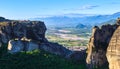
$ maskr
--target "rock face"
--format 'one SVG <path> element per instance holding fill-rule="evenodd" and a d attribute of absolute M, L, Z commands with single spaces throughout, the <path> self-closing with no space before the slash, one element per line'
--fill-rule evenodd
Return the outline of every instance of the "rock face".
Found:
<path fill-rule="evenodd" d="M 8 52 L 10 53 L 14 53 L 22 51 L 31 51 L 37 49 L 39 49 L 39 45 L 36 43 L 32 41 L 28 41 L 14 40 L 10 40 L 8 44 Z"/>
<path fill-rule="evenodd" d="M 40 48 L 37 46 L 39 45 L 34 42 L 40 43 L 45 42 L 47 41 L 45 37 L 46 27 L 44 23 L 45 22 L 37 21 L 21 21 L 9 20 L 7 21 L 1 21 L 0 24 L 0 43 L 8 44 L 8 48 L 9 52 L 13 53 L 16 52 L 23 51 L 27 51 L 35 49 L 36 49 Z"/>
<path fill-rule="evenodd" d="M 87 56 L 86 61 L 88 68 L 89 69 L 91 69 L 95 67 L 100 67 L 106 64 L 107 64 L 106 51 L 109 44 L 111 38 L 114 32 L 118 26 L 119 25 L 114 24 L 116 25 L 104 25 L 100 28 L 96 26 L 94 27 L 92 31 L 92 35 L 89 42 L 87 51 L 88 55 Z"/>
<path fill-rule="evenodd" d="M 107 49 L 107 54 L 106 54 L 109 64 L 109 69 L 120 69 L 120 26 L 119 26 L 114 33 L 110 41 L 109 45 Z M 120 21 L 119 22 L 120 24 Z"/>
<path fill-rule="evenodd" d="M 48 42 L 47 43 L 43 43 L 40 45 L 40 49 L 42 49 L 51 53 L 62 56 L 62 57 L 66 57 L 68 54 L 72 53 L 72 52 L 61 45 L 57 44 L 59 43 L 54 43 Z"/>
<path fill-rule="evenodd" d="M 35 21 L 3 21 L 5 22 L 0 22 L 0 34 L 1 42 L 3 43 L 7 43 L 9 40 L 14 39 L 16 38 L 21 39 L 24 37 L 27 37 L 25 38 L 34 40 L 43 41 L 45 39 L 45 35 L 46 27 L 44 23 L 45 22 Z"/>

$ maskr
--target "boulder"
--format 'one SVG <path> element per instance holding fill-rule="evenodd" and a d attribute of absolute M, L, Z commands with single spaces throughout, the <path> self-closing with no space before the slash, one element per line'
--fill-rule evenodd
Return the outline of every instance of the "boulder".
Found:
<path fill-rule="evenodd" d="M 33 41 L 29 41 L 19 40 L 10 40 L 8 44 L 8 52 L 11 53 L 15 53 L 23 51 L 31 51 L 37 49 L 39 49 L 39 44 Z"/>
<path fill-rule="evenodd" d="M 24 45 L 21 40 L 14 41 L 16 40 L 10 40 L 8 44 L 8 52 L 10 53 L 14 53 L 18 52 L 23 51 L 24 47 Z"/>

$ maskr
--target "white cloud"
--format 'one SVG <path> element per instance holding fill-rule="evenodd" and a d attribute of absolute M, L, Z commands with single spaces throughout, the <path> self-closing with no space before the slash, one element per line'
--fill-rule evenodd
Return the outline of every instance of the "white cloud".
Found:
<path fill-rule="evenodd" d="M 76 8 L 66 9 L 63 10 L 84 10 L 93 9 L 100 6 L 96 5 L 83 5 L 85 6 L 81 6 L 80 8 Z"/>
<path fill-rule="evenodd" d="M 85 5 L 81 7 L 77 10 L 81 9 L 79 10 L 83 10 L 92 9 L 98 7 L 98 5 Z"/>

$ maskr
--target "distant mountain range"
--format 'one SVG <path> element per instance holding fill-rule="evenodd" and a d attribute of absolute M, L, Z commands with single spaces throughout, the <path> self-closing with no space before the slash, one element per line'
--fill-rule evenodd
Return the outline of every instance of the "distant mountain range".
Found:
<path fill-rule="evenodd" d="M 54 26 L 58 27 L 56 26 L 61 27 L 75 27 L 79 24 L 86 25 L 87 26 L 91 26 L 98 25 L 104 23 L 108 21 L 118 19 L 116 18 L 120 17 L 120 12 L 115 13 L 110 15 L 91 15 L 85 14 L 87 15 L 83 14 L 71 14 L 60 16 L 53 16 L 45 17 L 41 18 L 43 17 L 38 18 L 40 17 L 36 18 L 30 18 L 30 20 L 37 20 L 44 21 L 45 22 L 47 26 Z"/>

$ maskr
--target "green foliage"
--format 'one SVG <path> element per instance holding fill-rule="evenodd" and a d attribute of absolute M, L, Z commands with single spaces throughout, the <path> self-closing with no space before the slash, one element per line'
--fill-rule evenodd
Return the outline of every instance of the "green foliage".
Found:
<path fill-rule="evenodd" d="M 0 69 L 86 69 L 85 66 L 85 64 L 77 64 L 62 58 L 62 57 L 55 55 L 49 53 L 44 51 L 38 50 L 33 50 L 35 51 L 23 52 L 22 52 L 14 54 L 10 54 L 8 53 L 4 55 L 0 58 Z"/>
<path fill-rule="evenodd" d="M 0 48 L 0 57 L 4 55 L 6 52 L 7 54 L 7 44 L 2 44 L 2 46 Z"/>

